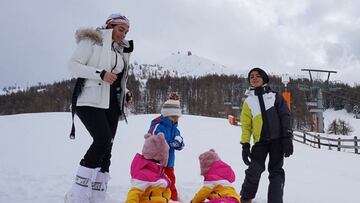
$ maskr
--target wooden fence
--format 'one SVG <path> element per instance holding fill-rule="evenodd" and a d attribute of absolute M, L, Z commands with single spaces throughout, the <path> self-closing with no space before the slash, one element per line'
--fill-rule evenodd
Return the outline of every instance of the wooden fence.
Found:
<path fill-rule="evenodd" d="M 352 151 L 357 154 L 359 154 L 359 151 L 360 147 L 358 144 L 360 141 L 355 135 L 353 139 L 342 139 L 338 138 L 338 139 L 324 137 L 319 135 L 320 134 L 316 135 L 306 132 L 295 132 L 293 133 L 294 137 L 294 140 L 301 143 L 311 145 L 318 148 L 325 147 L 326 147 L 331 150 L 332 148 L 336 148 L 338 152 L 342 150 L 340 149 L 346 149 Z"/>

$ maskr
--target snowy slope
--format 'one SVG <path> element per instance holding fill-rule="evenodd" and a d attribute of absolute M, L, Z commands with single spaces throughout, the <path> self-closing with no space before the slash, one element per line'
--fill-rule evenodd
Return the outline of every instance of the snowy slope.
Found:
<path fill-rule="evenodd" d="M 39 203 L 62 202 L 65 192 L 69 189 L 80 158 L 86 150 L 91 141 L 84 128 L 76 119 L 77 135 L 76 141 L 68 139 L 68 135 L 71 125 L 71 118 L 70 113 L 40 113 L 36 114 L 25 114 L 6 116 L 0 116 L 0 189 L 0 203 Z M 359 171 L 360 166 L 359 155 L 341 152 L 315 149 L 295 142 L 295 155 L 285 160 L 286 178 L 284 202 L 289 203 L 317 203 L 321 202 L 332 203 L 353 203 L 359 201 L 360 175 Z M 217 150 L 221 158 L 232 166 L 237 176 L 235 187 L 239 191 L 244 175 L 245 166 L 241 161 L 240 127 L 229 126 L 226 119 L 221 119 L 186 115 L 181 117 L 179 126 L 186 143 L 186 148 L 177 154 L 175 171 L 177 175 L 177 183 L 180 196 L 187 203 L 203 183 L 197 158 L 199 154 L 210 148 Z M 140 151 L 143 143 L 143 135 L 147 130 L 150 120 L 158 115 L 138 115 L 129 117 L 129 124 L 120 123 L 115 141 L 111 169 L 112 178 L 109 184 L 109 194 L 122 203 L 130 186 L 129 166 L 134 154 Z M 267 172 L 264 172 L 255 203 L 265 203 L 267 194 Z"/>

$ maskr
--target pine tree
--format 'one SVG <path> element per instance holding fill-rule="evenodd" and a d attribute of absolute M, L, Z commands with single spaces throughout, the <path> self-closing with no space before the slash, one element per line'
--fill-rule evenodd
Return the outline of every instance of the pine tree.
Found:
<path fill-rule="evenodd" d="M 335 134 L 335 135 L 339 134 L 339 128 L 338 123 L 336 119 L 334 119 L 329 126 L 327 132 L 330 134 Z"/>
<path fill-rule="evenodd" d="M 353 132 L 353 130 L 349 123 L 343 120 L 339 119 L 338 123 L 339 121 L 340 130 L 340 134 L 345 135 L 350 135 L 351 132 Z"/>

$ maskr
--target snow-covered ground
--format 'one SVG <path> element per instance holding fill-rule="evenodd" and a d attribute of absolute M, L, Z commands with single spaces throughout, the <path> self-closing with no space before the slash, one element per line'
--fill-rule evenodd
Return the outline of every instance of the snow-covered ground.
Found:
<path fill-rule="evenodd" d="M 70 140 L 68 136 L 71 125 L 71 118 L 70 113 L 37 113 L 6 116 L 0 116 L 0 203 L 39 203 L 62 202 L 64 195 L 71 185 L 78 163 L 91 141 L 85 129 L 76 118 L 76 130 L 77 136 L 75 140 Z M 360 175 L 360 155 L 312 148 L 295 142 L 295 152 L 293 156 L 285 160 L 286 180 L 284 196 L 284 203 L 317 203 L 321 202 L 332 203 L 354 203 L 359 201 Z M 241 160 L 240 127 L 230 126 L 226 119 L 221 119 L 186 115 L 181 117 L 179 126 L 186 143 L 185 149 L 177 153 L 175 170 L 177 177 L 177 185 L 181 198 L 187 203 L 202 185 L 202 179 L 197 158 L 199 154 L 211 148 L 215 149 L 223 160 L 232 166 L 237 176 L 234 186 L 239 191 L 244 175 L 245 166 Z M 140 151 L 143 143 L 143 136 L 149 125 L 150 120 L 158 115 L 138 115 L 129 117 L 129 124 L 120 123 L 114 145 L 111 172 L 112 179 L 109 184 L 109 194 L 119 202 L 123 202 L 130 186 L 129 166 L 135 153 Z M 264 172 L 255 202 L 260 203 L 265 203 L 267 194 L 267 172 Z"/>
<path fill-rule="evenodd" d="M 336 146 L 338 145 L 338 140 L 336 139 L 340 138 L 342 140 L 343 140 L 340 144 L 343 146 L 351 146 L 351 148 L 341 148 L 341 151 L 346 152 L 354 153 L 354 148 L 353 150 L 354 143 L 353 139 L 360 139 L 360 119 L 356 119 L 352 113 L 347 113 L 345 109 L 335 111 L 334 109 L 327 109 L 324 113 L 324 125 L 325 133 L 309 132 L 311 134 L 315 135 L 319 135 L 322 137 L 326 138 L 330 138 L 331 140 L 322 139 L 321 142 L 323 144 L 328 144 L 337 145 L 335 146 L 330 147 L 331 150 L 338 150 Z M 342 135 L 328 134 L 327 131 L 329 127 L 329 125 L 334 121 L 332 120 L 337 120 L 340 119 L 346 122 L 350 126 L 353 131 L 349 134 L 347 135 Z M 318 143 L 318 139 L 312 136 L 307 137 L 307 139 L 309 139 L 315 142 L 316 143 L 308 143 L 312 146 L 317 148 L 318 146 L 317 141 Z M 302 135 L 302 133 L 300 132 L 296 132 L 297 135 Z M 323 146 L 321 147 L 329 149 L 329 147 L 327 146 Z M 358 145 L 360 144 L 358 141 Z M 299 139 L 302 140 L 302 138 Z"/>

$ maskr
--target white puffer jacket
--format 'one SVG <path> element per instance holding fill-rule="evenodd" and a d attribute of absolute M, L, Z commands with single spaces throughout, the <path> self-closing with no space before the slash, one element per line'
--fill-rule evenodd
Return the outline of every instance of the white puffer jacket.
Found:
<path fill-rule="evenodd" d="M 112 29 L 95 30 L 93 29 L 83 29 L 77 31 L 75 36 L 78 45 L 69 62 L 69 70 L 72 76 L 78 78 L 84 78 L 86 79 L 80 95 L 78 97 L 77 106 L 91 106 L 105 109 L 109 108 L 110 90 L 110 84 L 101 79 L 100 74 L 103 70 L 110 72 L 113 67 L 114 67 L 116 58 L 115 54 L 118 54 L 115 71 L 111 71 L 116 73 L 124 71 L 123 77 L 121 79 L 121 89 L 124 90 L 120 94 L 119 104 L 122 109 L 125 100 L 126 86 L 128 75 L 128 68 L 130 53 L 124 52 L 124 48 L 130 48 L 130 43 L 124 40 L 123 45 L 117 49 L 121 52 L 119 53 L 112 51 Z"/>

